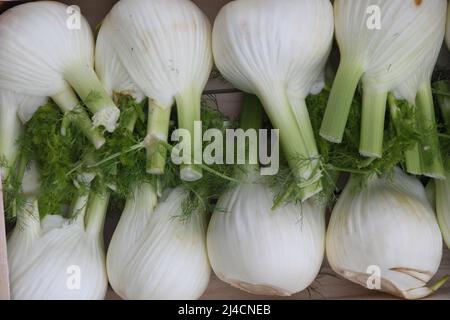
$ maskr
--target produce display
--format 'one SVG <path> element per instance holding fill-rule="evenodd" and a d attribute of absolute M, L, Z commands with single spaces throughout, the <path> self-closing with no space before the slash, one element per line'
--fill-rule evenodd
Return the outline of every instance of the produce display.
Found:
<path fill-rule="evenodd" d="M 0 164 L 5 216 L 8 226 L 7 250 L 11 299 L 24 300 L 57 299 L 102 300 L 109 287 L 123 299 L 150 300 L 198 300 L 207 289 L 212 272 L 223 282 L 251 294 L 287 297 L 311 288 L 326 259 L 337 277 L 402 299 L 420 299 L 431 296 L 445 285 L 449 277 L 435 278 L 445 251 L 450 242 L 450 72 L 435 67 L 444 44 L 450 45 L 450 9 L 446 0 L 234 0 L 225 5 L 212 23 L 191 0 L 119 0 L 94 32 L 80 11 L 53 0 L 17 4 L 0 15 Z M 243 94 L 242 109 L 239 119 L 225 116 L 205 89 L 209 79 L 227 81 Z M 104 224 L 109 217 L 118 221 L 111 238 L 105 241 Z"/>

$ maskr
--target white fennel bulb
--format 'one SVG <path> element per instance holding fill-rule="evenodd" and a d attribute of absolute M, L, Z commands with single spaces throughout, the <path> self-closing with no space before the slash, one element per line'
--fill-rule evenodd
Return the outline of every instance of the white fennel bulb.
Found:
<path fill-rule="evenodd" d="M 447 180 L 435 180 L 435 199 L 437 216 L 440 228 L 445 242 L 448 248 L 450 249 L 450 175 L 447 174 Z"/>
<path fill-rule="evenodd" d="M 301 204 L 290 203 L 282 206 L 275 210 L 271 209 L 273 205 L 274 193 L 266 186 L 257 182 L 257 172 L 250 174 L 247 180 L 225 194 L 221 197 L 213 214 L 208 228 L 207 241 L 208 252 L 212 268 L 220 279 L 238 288 L 254 294 L 288 296 L 304 290 L 313 282 L 319 272 L 323 260 L 325 244 L 325 207 L 313 203 L 309 200 Z"/>
<path fill-rule="evenodd" d="M 134 98 L 136 101 L 141 102 L 145 97 L 144 93 L 139 88 L 130 77 L 129 73 L 123 65 L 117 54 L 111 46 L 108 38 L 104 36 L 99 36 L 96 43 L 95 62 L 95 68 L 101 82 L 110 96 L 114 96 L 114 94 L 119 94 L 128 95 Z"/>
<path fill-rule="evenodd" d="M 172 189 L 166 199 L 157 204 L 156 195 L 151 185 L 144 183 L 135 189 L 134 195 L 129 198 L 118 225 L 113 235 L 107 254 L 107 267 L 110 283 L 115 292 L 124 299 L 196 299 L 200 297 L 208 285 L 210 274 L 210 268 L 206 250 L 206 220 L 205 213 L 201 212 L 194 213 L 186 221 L 182 221 L 182 203 L 186 197 L 186 192 L 180 188 Z"/>
<path fill-rule="evenodd" d="M 326 244 L 327 258 L 333 270 L 345 278 L 362 286 L 383 291 L 399 297 L 410 299 L 417 299 L 425 297 L 432 293 L 434 288 L 428 288 L 427 284 L 438 270 L 442 255 L 442 239 L 433 209 L 427 199 L 424 187 L 418 180 L 405 174 L 399 169 L 395 169 L 393 176 L 373 177 L 361 191 L 356 179 L 352 178 L 344 190 L 333 210 L 327 233 Z"/>
<path fill-rule="evenodd" d="M 320 133 L 325 138 L 330 141 L 340 143 L 342 140 L 349 112 L 355 91 L 361 79 L 363 87 L 363 103 L 360 154 L 370 157 L 381 157 L 387 96 L 389 92 L 401 90 L 407 94 L 403 97 L 416 103 L 418 122 L 428 126 L 435 125 L 430 83 L 432 71 L 437 60 L 437 56 L 442 45 L 445 29 L 445 16 L 447 1 L 443 0 L 429 1 L 397 0 L 336 0 L 334 3 L 336 36 L 341 55 L 340 65 L 334 81 Z M 438 158 L 433 165 L 432 174 L 442 175 L 442 163 Z M 437 155 L 435 147 L 427 153 L 433 152 Z M 412 77 L 417 79 L 411 81 Z"/>
<path fill-rule="evenodd" d="M 57 215 L 48 215 L 40 222 L 38 203 L 33 195 L 28 195 L 25 204 L 18 214 L 16 226 L 7 241 L 11 294 L 12 299 L 24 300 L 45 300 L 49 299 L 62 300 L 80 300 L 103 299 L 107 289 L 107 278 L 103 245 L 103 223 L 108 202 L 108 195 L 80 195 L 74 204 L 73 211 L 77 216 L 73 219 L 67 219 Z"/>
<path fill-rule="evenodd" d="M 97 65 L 106 70 L 106 61 L 117 60 L 114 65 L 121 63 L 128 73 L 130 78 L 149 99 L 150 108 L 149 117 L 148 141 L 167 140 L 171 107 L 176 101 L 179 127 L 190 131 L 192 148 L 201 146 L 201 140 L 194 141 L 194 121 L 200 121 L 200 112 L 201 96 L 212 68 L 211 32 L 210 24 L 207 18 L 194 3 L 188 0 L 121 0 L 113 8 L 104 20 L 98 36 L 97 49 Z M 147 170 L 154 174 L 162 174 L 164 167 L 164 158 L 149 146 L 149 162 Z M 202 177 L 200 170 L 191 166 L 182 166 L 181 175 L 184 180 L 196 180 Z M 109 55 L 115 55 L 115 57 L 103 58 Z"/>
<path fill-rule="evenodd" d="M 40 1 L 16 6 L 8 10 L 0 16 L 0 88 L 31 95 L 52 97 L 65 113 L 72 110 L 79 104 L 71 88 L 73 88 L 93 114 L 93 127 L 101 126 L 110 131 L 114 131 L 119 114 L 119 110 L 105 91 L 93 69 L 94 59 L 94 42 L 91 30 L 85 18 L 78 12 L 74 12 L 67 6 L 58 2 L 46 1 Z M 85 122 L 90 120 L 83 118 L 77 121 Z"/>
<path fill-rule="evenodd" d="M 318 152 L 305 101 L 308 94 L 312 91 L 317 92 L 316 84 L 323 70 L 331 48 L 333 36 L 333 10 L 329 0 L 310 1 L 306 0 L 240 0 L 231 2 L 223 7 L 215 21 L 213 31 L 213 51 L 216 65 L 226 79 L 243 91 L 257 95 L 261 101 L 273 125 L 280 130 L 280 141 L 295 176 L 309 187 L 304 190 L 303 198 L 307 199 L 321 190 L 320 180 L 321 174 L 318 161 Z"/>
<path fill-rule="evenodd" d="M 4 162 L 5 165 L 2 169 L 3 179 L 7 179 L 10 170 L 16 160 L 16 156 L 18 147 L 16 143 L 21 133 L 22 124 L 28 121 L 37 109 L 46 102 L 46 98 L 43 97 L 29 96 L 18 94 L 12 91 L 0 90 L 0 156 Z"/>

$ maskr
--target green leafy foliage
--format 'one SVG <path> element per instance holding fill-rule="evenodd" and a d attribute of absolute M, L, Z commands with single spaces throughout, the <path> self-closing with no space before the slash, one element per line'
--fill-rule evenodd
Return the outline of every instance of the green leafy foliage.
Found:
<path fill-rule="evenodd" d="M 397 116 L 394 118 L 386 115 L 382 158 L 367 158 L 360 155 L 359 148 L 362 97 L 358 92 L 353 101 L 343 141 L 341 144 L 333 144 L 325 141 L 321 137 L 317 136 L 318 145 L 323 158 L 325 170 L 333 176 L 337 173 L 352 173 L 359 176 L 363 185 L 368 178 L 376 174 L 386 174 L 390 172 L 397 166 L 404 166 L 405 156 L 405 152 L 413 147 L 416 143 L 420 143 L 428 132 L 418 132 L 415 125 L 415 112 L 413 107 L 406 101 L 395 100 L 397 109 Z M 315 132 L 318 132 L 320 123 L 319 119 L 322 119 L 328 97 L 328 93 L 325 89 L 321 94 L 309 97 L 307 103 L 312 116 L 312 120 Z M 325 181 L 324 184 L 329 183 L 331 181 Z"/>
<path fill-rule="evenodd" d="M 26 199 L 22 192 L 22 179 L 25 163 L 22 158 L 16 160 L 13 166 L 17 170 L 10 170 L 10 174 L 8 177 L 7 181 L 3 181 L 3 194 L 5 217 L 7 221 L 12 221 L 16 218 L 18 210 L 24 206 Z M 3 157 L 0 161 L 0 166 L 5 167 L 8 165 L 8 161 Z"/>
<path fill-rule="evenodd" d="M 61 214 L 61 208 L 71 203 L 84 190 L 94 192 L 103 188 L 87 188 L 90 181 L 89 177 L 96 177 L 96 185 L 107 186 L 111 191 L 110 211 L 121 212 L 127 198 L 131 196 L 135 186 L 146 181 L 152 184 L 162 193 L 163 189 L 181 186 L 190 192 L 183 204 L 183 216 L 187 217 L 198 209 L 210 210 L 213 202 L 227 187 L 230 181 L 224 178 L 232 175 L 232 166 L 224 165 L 213 165 L 205 168 L 203 178 L 195 182 L 183 182 L 179 176 L 180 168 L 167 157 L 166 173 L 161 176 L 152 176 L 146 173 L 146 151 L 143 144 L 147 127 L 147 102 L 138 103 L 129 96 L 116 95 L 115 100 L 121 111 L 118 128 L 112 133 L 105 133 L 106 144 L 97 151 L 70 121 L 71 113 L 63 115 L 57 106 L 51 101 L 39 109 L 25 127 L 24 133 L 19 142 L 21 159 L 32 160 L 36 162 L 39 169 L 41 185 L 38 196 L 40 215 Z M 15 170 L 5 186 L 8 216 L 13 217 L 22 200 L 21 183 L 23 170 Z M 203 131 L 214 127 L 223 131 L 233 126 L 232 122 L 211 106 L 204 105 L 202 109 Z M 170 130 L 176 129 L 176 122 L 172 120 Z M 60 134 L 64 125 L 65 135 Z M 176 119 L 175 112 L 172 117 Z"/>
<path fill-rule="evenodd" d="M 437 114 L 438 123 L 443 124 L 437 128 L 441 133 L 440 138 L 441 136 L 440 142 L 443 159 L 446 159 L 446 170 L 450 172 L 450 160 L 449 162 L 450 154 L 450 80 L 446 80 L 450 76 L 448 72 L 446 73 L 441 72 L 438 77 L 438 81 L 433 84 L 433 91 L 435 99 L 435 105 L 439 107 Z"/>
<path fill-rule="evenodd" d="M 56 105 L 50 100 L 46 105 L 42 106 L 25 126 L 25 131 L 19 142 L 21 157 L 26 159 L 35 161 L 39 169 L 41 186 L 38 198 L 40 213 L 42 216 L 58 213 L 62 204 L 69 203 L 78 192 L 74 185 L 80 171 L 73 169 L 86 155 L 91 149 L 86 147 L 89 143 L 80 132 L 70 125 L 64 136 L 61 133 L 61 125 L 63 120 L 63 116 Z M 9 198 L 18 198 L 17 193 Z"/>
<path fill-rule="evenodd" d="M 415 128 L 415 111 L 406 101 L 396 101 L 398 110 L 396 121 L 387 116 L 386 121 L 383 146 L 383 158 L 367 158 L 360 155 L 359 151 L 362 98 L 358 91 L 354 97 L 342 143 L 336 144 L 328 142 L 319 135 L 320 128 L 329 97 L 329 87 L 326 87 L 320 94 L 308 96 L 306 101 L 322 164 L 322 179 L 323 191 L 315 197 L 315 201 L 326 203 L 332 199 L 337 187 L 337 181 L 342 173 L 352 174 L 360 179 L 358 186 L 362 187 L 373 175 L 388 174 L 397 166 L 404 166 L 405 152 L 422 140 L 427 133 L 420 133 Z M 268 180 L 270 186 L 275 189 L 276 195 L 274 202 L 276 206 L 287 201 L 300 201 L 300 193 L 293 176 L 285 162 L 281 162 L 279 174 Z M 301 159 L 298 161 L 310 161 L 310 159 Z"/>
<path fill-rule="evenodd" d="M 146 173 L 146 151 L 143 144 L 147 127 L 147 102 L 138 103 L 129 96 L 116 95 L 115 100 L 121 111 L 118 129 L 113 133 L 105 133 L 106 144 L 97 151 L 77 128 L 70 121 L 70 114 L 63 115 L 56 105 L 50 101 L 39 109 L 25 127 L 23 137 L 19 140 L 21 158 L 37 161 L 41 178 L 41 187 L 38 198 L 41 215 L 60 213 L 60 208 L 73 200 L 86 185 L 82 177 L 88 175 L 95 176 L 102 185 L 112 190 L 110 211 L 120 212 L 126 200 L 132 193 L 136 185 L 146 181 L 153 184 L 160 194 L 165 189 L 181 186 L 190 192 L 183 204 L 183 216 L 187 217 L 199 208 L 210 211 L 216 199 L 235 183 L 231 178 L 237 170 L 236 166 L 223 164 L 203 166 L 203 178 L 195 182 L 182 181 L 179 176 L 179 166 L 175 165 L 168 155 L 165 174 L 161 176 L 152 176 Z M 359 93 L 355 95 L 345 131 L 343 144 L 332 144 L 321 138 L 318 134 L 329 96 L 329 91 L 326 87 L 320 94 L 307 97 L 307 104 L 320 155 L 321 164 L 323 192 L 315 199 L 321 202 L 328 202 L 336 189 L 336 181 L 341 173 L 352 173 L 359 176 L 362 185 L 374 174 L 384 174 L 390 172 L 393 168 L 404 164 L 404 153 L 416 143 L 421 141 L 425 133 L 418 133 L 413 124 L 415 120 L 414 108 L 404 101 L 396 101 L 396 118 L 386 116 L 383 157 L 379 159 L 369 159 L 359 155 L 360 124 L 361 114 L 361 97 Z M 274 201 L 275 206 L 287 201 L 299 201 L 301 192 L 286 161 L 281 157 L 279 174 L 264 179 L 275 191 L 276 195 Z M 237 124 L 225 117 L 214 107 L 205 103 L 202 109 L 203 130 L 215 128 L 224 132 L 229 128 L 235 128 Z M 13 174 L 5 185 L 7 204 L 7 211 L 11 217 L 21 201 L 20 188 L 21 175 L 19 170 L 17 174 Z M 169 136 L 176 127 L 176 112 L 172 112 L 172 119 Z M 263 128 L 271 128 L 265 115 Z M 65 123 L 69 123 L 65 131 L 65 135 L 61 135 L 61 129 Z M 450 145 L 449 139 L 443 138 L 443 145 Z M 311 161 L 311 159 L 299 159 L 299 161 Z M 168 151 L 174 146 L 165 146 Z"/>
<path fill-rule="evenodd" d="M 146 174 L 145 169 L 146 157 L 144 148 L 133 149 L 135 146 L 140 144 L 145 137 L 146 127 L 146 116 L 145 112 L 146 102 L 136 103 L 131 97 L 125 96 L 119 96 L 117 100 L 121 113 L 118 128 L 112 133 L 107 135 L 105 146 L 96 152 L 96 160 L 103 161 L 113 155 L 119 155 L 110 161 L 106 161 L 99 165 L 93 165 L 99 175 L 102 179 L 105 185 L 112 187 L 114 191 L 114 196 L 124 199 L 130 195 L 136 184 L 143 182 L 149 182 L 151 177 Z M 133 151 L 127 152 L 129 150 Z"/>

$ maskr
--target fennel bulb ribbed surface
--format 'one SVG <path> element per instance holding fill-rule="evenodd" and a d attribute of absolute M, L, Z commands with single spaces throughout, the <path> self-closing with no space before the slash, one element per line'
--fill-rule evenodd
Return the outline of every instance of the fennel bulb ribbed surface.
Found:
<path fill-rule="evenodd" d="M 196 212 L 186 221 L 182 221 L 182 203 L 185 199 L 187 193 L 180 188 L 172 189 L 166 199 L 156 205 L 156 194 L 150 185 L 145 183 L 136 188 L 133 196 L 129 198 L 113 236 L 107 254 L 107 267 L 110 283 L 116 293 L 125 299 L 198 299 L 209 284 L 210 270 L 206 249 L 206 218 L 203 212 Z"/>
<path fill-rule="evenodd" d="M 109 131 L 114 131 L 119 114 L 119 110 L 108 96 L 93 70 L 94 58 L 94 41 L 89 24 L 81 14 L 71 13 L 67 6 L 58 2 L 46 1 L 40 1 L 16 6 L 8 10 L 0 16 L 0 88 L 36 96 L 51 96 L 64 111 L 73 109 L 76 98 L 68 84 L 73 87 L 93 114 L 93 121 L 95 126 L 102 126 Z M 71 20 L 76 22 L 73 26 Z"/>
<path fill-rule="evenodd" d="M 175 101 L 177 105 L 179 127 L 190 131 L 193 140 L 194 126 L 194 121 L 200 121 L 200 102 L 202 93 L 212 68 L 211 29 L 208 19 L 195 4 L 187 0 L 121 0 L 113 8 L 104 20 L 98 36 L 97 51 L 97 64 L 102 69 L 106 69 L 105 61 L 101 61 L 108 55 L 116 55 L 117 59 L 115 63 L 121 63 L 128 73 L 131 79 L 149 99 L 151 112 L 149 122 L 156 124 L 148 129 L 148 139 L 167 140 L 170 110 Z M 189 166 L 182 168 L 181 176 L 186 180 L 196 180 L 201 178 L 201 173 Z M 148 172 L 162 175 L 164 162 L 154 158 L 149 160 Z M 116 58 L 105 58 L 110 61 Z"/>
<path fill-rule="evenodd" d="M 10 276 L 11 295 L 13 299 L 38 300 L 44 299 L 69 300 L 80 300 L 103 299 L 107 289 L 107 276 L 106 272 L 102 230 L 104 216 L 106 212 L 106 206 L 102 207 L 99 212 L 87 213 L 95 216 L 93 224 L 85 224 L 87 197 L 80 197 L 77 202 L 77 207 L 80 212 L 74 221 L 55 215 L 46 216 L 40 224 L 37 200 L 29 199 L 19 216 L 16 226 L 8 239 L 8 260 Z"/>
<path fill-rule="evenodd" d="M 435 180 L 435 189 L 436 199 L 435 197 L 436 204 L 436 208 L 437 216 L 440 228 L 445 242 L 448 248 L 450 249 L 450 179 L 450 175 L 447 173 L 447 180 Z"/>
<path fill-rule="evenodd" d="M 382 157 L 383 134 L 387 94 L 392 91 L 398 91 L 404 94 L 403 98 L 408 99 L 417 105 L 419 122 L 427 126 L 435 125 L 434 115 L 428 114 L 433 111 L 433 103 L 427 99 L 431 96 L 430 79 L 444 37 L 447 0 L 427 1 L 396 0 L 336 0 L 334 3 L 336 36 L 341 55 L 340 65 L 333 86 L 320 133 L 325 138 L 333 142 L 341 143 L 354 93 L 361 79 L 363 86 L 363 105 L 360 150 L 362 155 L 370 157 Z M 442 174 L 442 162 L 438 158 L 434 162 L 425 164 L 425 173 L 438 176 Z M 434 147 L 427 153 L 434 153 L 434 157 L 439 156 Z"/>
<path fill-rule="evenodd" d="M 434 212 L 426 197 L 425 189 L 418 180 L 403 173 L 400 169 L 396 169 L 392 177 L 372 178 L 362 190 L 358 190 L 358 185 L 355 180 L 351 180 L 340 197 L 333 211 L 327 232 L 326 245 L 327 258 L 334 271 L 351 281 L 366 287 L 375 280 L 372 267 L 378 268 L 380 272 L 380 288 L 375 288 L 393 295 L 409 299 L 415 299 L 422 298 L 432 293 L 432 289 L 426 288 L 427 284 L 437 271 L 442 257 L 442 239 Z"/>
<path fill-rule="evenodd" d="M 272 210 L 274 194 L 267 186 L 255 182 L 257 173 L 251 173 L 247 180 L 221 197 L 212 216 L 208 229 L 207 240 L 208 253 L 213 270 L 220 279 L 242 290 L 255 294 L 289 296 L 305 289 L 311 284 L 319 272 L 323 260 L 325 243 L 325 210 L 322 206 L 314 204 L 310 200 L 301 204 L 290 203 L 282 206 L 276 210 Z"/>
<path fill-rule="evenodd" d="M 213 49 L 216 65 L 225 78 L 241 90 L 258 95 L 273 125 L 280 130 L 281 143 L 294 173 L 299 180 L 312 182 L 312 186 L 305 190 L 303 198 L 307 199 L 321 190 L 320 182 L 316 182 L 321 175 L 317 158 L 318 153 L 305 100 L 311 90 L 317 92 L 315 85 L 323 70 L 331 48 L 333 36 L 333 13 L 331 3 L 327 0 L 310 1 L 306 0 L 240 0 L 231 2 L 222 8 L 214 24 L 213 35 Z"/>
<path fill-rule="evenodd" d="M 132 97 L 139 102 L 145 99 L 145 95 L 139 88 L 137 84 L 133 82 L 128 72 L 111 46 L 108 37 L 103 36 L 102 31 L 97 39 L 95 57 L 95 68 L 100 80 L 111 97 L 116 93 L 133 96 Z"/>

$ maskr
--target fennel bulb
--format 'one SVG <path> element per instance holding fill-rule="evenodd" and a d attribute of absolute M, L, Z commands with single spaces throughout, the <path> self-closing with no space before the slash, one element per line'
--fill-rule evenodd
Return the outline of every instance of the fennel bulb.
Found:
<path fill-rule="evenodd" d="M 216 64 L 223 76 L 235 86 L 243 91 L 257 95 L 261 101 L 273 125 L 280 130 L 281 145 L 292 169 L 300 183 L 305 185 L 303 199 L 306 199 L 321 191 L 320 178 L 321 174 L 317 148 L 305 101 L 306 96 L 313 90 L 317 92 L 317 81 L 321 76 L 332 45 L 333 33 L 333 12 L 331 3 L 327 0 L 310 1 L 306 0 L 239 0 L 228 3 L 220 12 L 214 24 L 213 33 L 213 51 Z"/>
<path fill-rule="evenodd" d="M 208 252 L 212 268 L 219 278 L 235 287 L 254 294 L 289 296 L 305 289 L 313 282 L 319 272 L 323 260 L 325 245 L 325 210 L 323 206 L 317 205 L 310 200 L 300 204 L 289 203 L 275 210 L 271 209 L 273 205 L 274 193 L 266 186 L 257 181 L 258 171 L 250 171 L 248 177 L 238 186 L 224 194 L 218 202 L 210 222 L 207 235 L 207 242 Z"/>
<path fill-rule="evenodd" d="M 363 286 L 383 291 L 399 297 L 410 299 L 424 298 L 435 290 L 426 286 L 438 269 L 442 255 L 442 239 L 434 212 L 426 197 L 425 189 L 418 180 L 405 174 L 399 169 L 395 169 L 392 177 L 373 177 L 362 190 L 358 190 L 357 180 L 353 177 L 345 188 L 333 211 L 327 232 L 326 243 L 327 258 L 333 270 L 347 279 Z M 378 268 L 379 274 L 374 272 Z"/>
<path fill-rule="evenodd" d="M 210 274 L 210 268 L 206 250 L 206 218 L 204 212 L 196 212 L 186 221 L 180 221 L 182 213 L 181 207 L 187 193 L 180 188 L 172 189 L 166 199 L 157 204 L 157 198 L 152 186 L 144 183 L 135 189 L 134 193 L 128 200 L 118 225 L 113 235 L 107 254 L 107 267 L 110 283 L 115 292 L 124 299 L 196 299 L 200 297 L 208 285 Z"/>
<path fill-rule="evenodd" d="M 9 9 L 0 16 L 0 88 L 29 95 L 52 97 L 65 113 L 72 111 L 79 105 L 78 100 L 71 87 L 76 91 L 93 115 L 93 125 L 85 113 L 78 112 L 78 117 L 74 120 L 98 148 L 105 142 L 92 131 L 94 127 L 102 126 L 109 131 L 114 131 L 119 114 L 119 110 L 108 95 L 98 79 L 93 69 L 94 59 L 94 43 L 92 33 L 87 21 L 78 13 L 70 14 L 67 6 L 57 2 L 47 1 L 41 1 L 22 4 Z M 72 18 L 77 24 L 71 26 Z"/>
<path fill-rule="evenodd" d="M 206 16 L 189 0 L 121 0 L 113 8 L 104 20 L 98 36 L 97 49 L 97 64 L 102 69 L 113 68 L 120 63 L 126 70 L 130 78 L 149 99 L 149 125 L 147 138 L 149 154 L 148 172 L 154 174 L 162 174 L 164 170 L 165 158 L 155 147 L 154 141 L 167 141 L 171 107 L 176 100 L 179 128 L 186 129 L 191 133 L 192 156 L 197 154 L 193 151 L 201 147 L 201 137 L 194 136 L 194 121 L 200 121 L 200 110 L 201 96 L 212 68 L 211 35 L 210 24 Z M 201 170 L 192 166 L 182 166 L 181 177 L 185 180 L 197 180 L 201 178 Z M 114 63 L 108 65 L 104 58 L 109 55 L 116 55 L 105 59 Z"/>
<path fill-rule="evenodd" d="M 447 2 L 443 0 L 430 1 L 390 0 L 337 0 L 334 2 L 336 35 L 341 55 L 341 62 L 332 89 L 320 133 L 327 140 L 338 143 L 342 140 L 353 96 L 360 80 L 363 86 L 363 103 L 360 154 L 370 157 L 382 157 L 382 149 L 387 93 L 398 91 L 406 94 L 402 98 L 407 99 L 417 106 L 418 124 L 427 127 L 435 126 L 434 112 L 430 88 L 431 75 L 444 38 Z M 424 146 L 425 174 L 442 176 L 442 162 L 437 151 L 437 140 L 434 136 L 427 141 L 434 147 Z"/>
<path fill-rule="evenodd" d="M 25 190 L 37 188 L 33 172 L 26 175 L 27 182 L 23 184 L 26 198 L 25 204 L 18 213 L 16 226 L 10 235 L 7 242 L 11 295 L 13 299 L 37 300 L 46 299 L 69 300 L 78 299 L 82 300 L 103 299 L 107 289 L 107 278 L 103 245 L 103 224 L 108 202 L 108 196 L 99 194 L 81 195 L 75 200 L 72 213 L 77 215 L 74 219 L 68 219 L 58 215 L 48 215 L 40 222 L 38 203 L 35 194 L 36 190 Z"/>
<path fill-rule="evenodd" d="M 128 95 L 134 98 L 138 102 L 144 101 L 145 96 L 144 94 L 129 76 L 128 72 L 111 46 L 108 38 L 104 36 L 99 36 L 96 43 L 95 62 L 95 68 L 100 80 L 108 94 L 113 97 L 116 94 Z"/>
<path fill-rule="evenodd" d="M 42 97 L 28 96 L 15 93 L 11 91 L 0 90 L 0 156 L 3 162 L 2 174 L 4 180 L 7 178 L 10 170 L 16 160 L 17 151 L 18 147 L 16 143 L 21 133 L 22 123 L 27 122 L 38 108 L 45 103 L 46 99 Z"/>
<path fill-rule="evenodd" d="M 435 193 L 436 197 L 435 199 L 436 205 L 436 209 L 438 221 L 444 240 L 448 248 L 450 249 L 450 179 L 450 175 L 447 174 L 447 180 L 435 180 Z"/>

